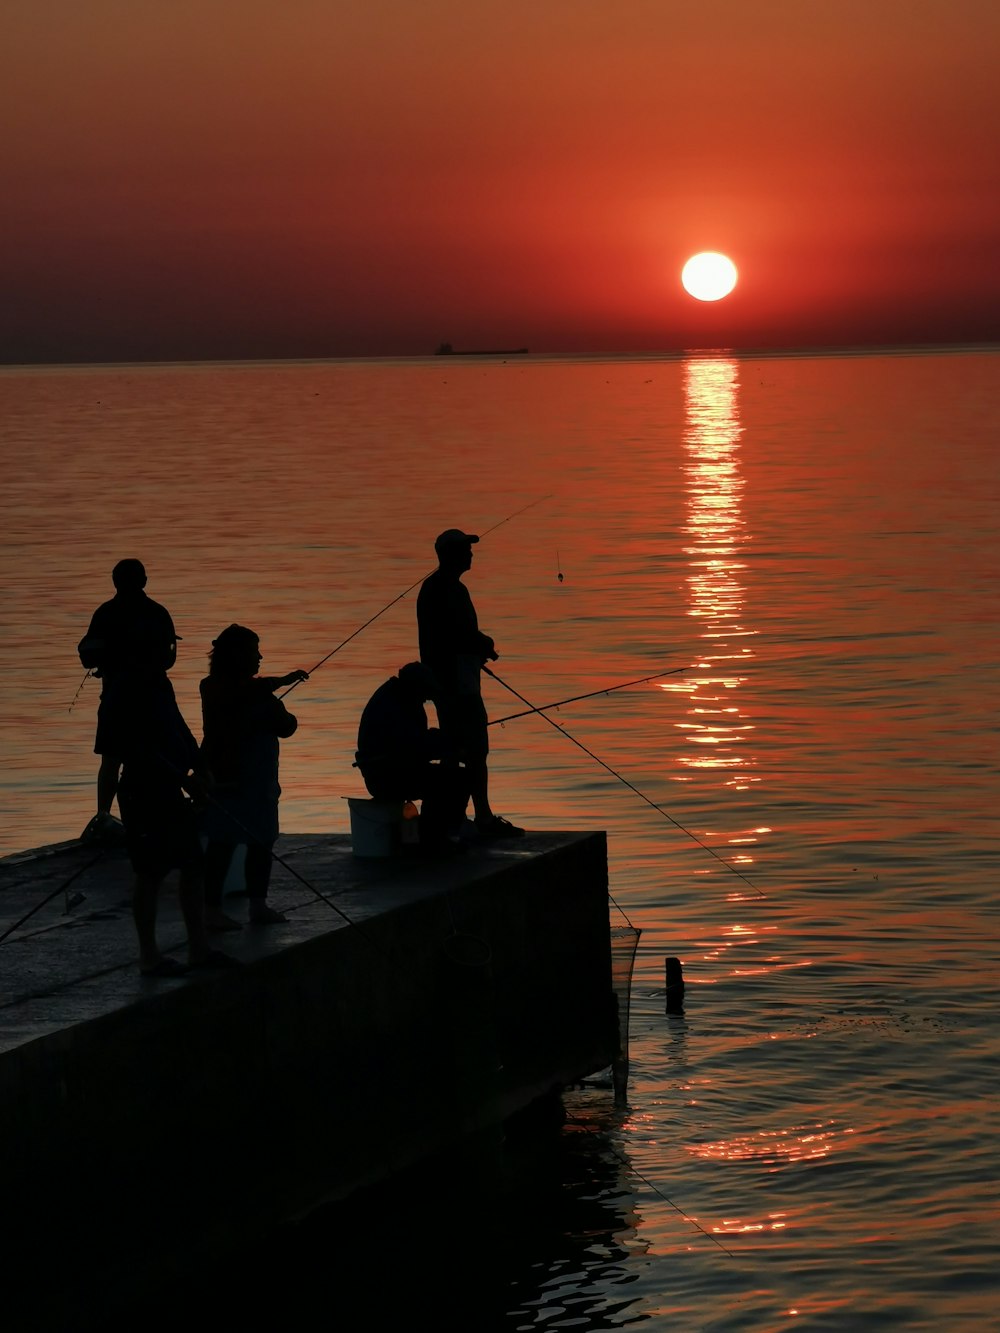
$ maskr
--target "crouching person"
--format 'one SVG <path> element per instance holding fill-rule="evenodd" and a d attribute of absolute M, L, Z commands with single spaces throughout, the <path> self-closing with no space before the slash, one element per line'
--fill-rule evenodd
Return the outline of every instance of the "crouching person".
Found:
<path fill-rule="evenodd" d="M 424 705 L 434 694 L 435 683 L 432 674 L 421 662 L 410 662 L 377 688 L 364 708 L 360 722 L 355 762 L 372 797 L 377 800 L 420 801 L 420 841 L 422 849 L 431 852 L 443 851 L 455 846 L 463 825 L 469 797 L 468 774 L 458 755 L 447 750 L 438 727 L 430 727 Z"/>

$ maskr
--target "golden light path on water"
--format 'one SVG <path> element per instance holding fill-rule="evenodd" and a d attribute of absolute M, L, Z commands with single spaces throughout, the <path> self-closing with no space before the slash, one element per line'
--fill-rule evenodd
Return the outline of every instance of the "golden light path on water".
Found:
<path fill-rule="evenodd" d="M 739 363 L 724 356 L 689 357 L 682 370 L 686 413 L 682 460 L 686 501 L 682 551 L 686 564 L 687 611 L 701 641 L 698 662 L 683 676 L 661 683 L 684 707 L 676 726 L 688 743 L 676 757 L 673 781 L 728 790 L 735 828 L 698 829 L 698 836 L 753 886 L 758 848 L 775 830 L 758 815 L 739 816 L 757 807 L 762 779 L 754 743 L 757 727 L 746 706 L 756 630 L 748 621 L 746 570 L 752 537 L 744 505 L 746 482 L 741 455 L 743 431 L 739 407 Z M 681 1075 L 676 1085 L 694 1129 L 680 1151 L 716 1176 L 721 1205 L 712 1215 L 680 1209 L 688 1224 L 718 1239 L 808 1229 L 808 1217 L 794 1209 L 761 1209 L 742 1187 L 739 1173 L 749 1166 L 769 1174 L 807 1169 L 846 1149 L 856 1131 L 844 1122 L 803 1117 L 801 1108 L 730 1127 L 714 1123 L 715 1132 L 706 1134 L 718 1080 L 710 1059 L 699 1072 Z M 700 986 L 726 986 L 812 966 L 776 920 L 749 909 L 754 897 L 731 878 L 726 900 L 741 916 L 709 928 L 696 943 L 701 965 Z M 736 1036 L 720 1034 L 712 1059 L 756 1057 L 777 1044 L 811 1042 L 817 1034 L 808 1023 L 788 1033 L 765 1025 Z M 667 1248 L 676 1241 L 675 1198 L 650 1206 L 642 1232 Z M 639 1163 L 663 1130 L 657 1115 L 631 1115 L 626 1128 Z M 718 869 L 706 865 L 693 874 L 718 875 Z"/>
<path fill-rule="evenodd" d="M 743 623 L 745 592 L 740 576 L 745 567 L 740 551 L 750 540 L 741 504 L 744 482 L 739 455 L 742 432 L 738 407 L 739 369 L 736 360 L 692 357 L 684 365 L 686 481 L 688 495 L 687 540 L 682 549 L 689 562 L 690 616 L 700 621 L 700 636 L 706 644 L 699 676 L 670 686 L 689 695 L 688 720 L 679 724 L 700 749 L 680 761 L 687 768 L 729 770 L 726 784 L 740 790 L 759 780 L 752 775 L 753 759 L 745 750 L 754 726 L 741 715 L 737 691 L 745 679 L 744 668 L 753 651 L 744 641 L 755 633 Z"/>
<path fill-rule="evenodd" d="M 722 356 L 689 357 L 683 367 L 686 422 L 684 437 L 687 514 L 682 551 L 688 562 L 689 615 L 699 623 L 699 636 L 705 644 L 700 662 L 689 675 L 660 687 L 687 697 L 686 718 L 677 724 L 696 748 L 679 757 L 675 781 L 687 782 L 698 772 L 716 772 L 733 792 L 747 792 L 760 781 L 750 744 L 755 728 L 741 710 L 739 692 L 754 652 L 748 641 L 757 632 L 745 624 L 744 551 L 751 539 L 742 505 L 745 482 L 739 454 L 743 432 L 739 411 L 739 363 Z M 751 850 L 772 830 L 762 824 L 732 832 L 726 840 L 733 851 L 726 859 L 736 869 L 747 872 L 755 860 Z M 733 892 L 734 901 L 745 895 Z"/>

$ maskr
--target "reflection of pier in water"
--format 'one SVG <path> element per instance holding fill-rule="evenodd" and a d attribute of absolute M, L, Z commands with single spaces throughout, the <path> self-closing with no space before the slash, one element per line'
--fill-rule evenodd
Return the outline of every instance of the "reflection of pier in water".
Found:
<path fill-rule="evenodd" d="M 688 719 L 682 724 L 694 748 L 679 760 L 683 769 L 718 770 L 727 786 L 743 791 L 759 780 L 750 773 L 755 761 L 746 746 L 754 727 L 741 713 L 739 691 L 752 650 L 747 640 L 755 633 L 743 623 L 745 591 L 740 575 L 746 566 L 740 556 L 750 539 L 741 505 L 744 482 L 740 463 L 739 370 L 737 361 L 721 358 L 691 358 L 684 364 L 687 417 L 685 470 L 688 495 L 687 541 L 683 549 L 689 561 L 689 615 L 697 620 L 704 649 L 698 672 L 674 688 L 689 695 Z"/>

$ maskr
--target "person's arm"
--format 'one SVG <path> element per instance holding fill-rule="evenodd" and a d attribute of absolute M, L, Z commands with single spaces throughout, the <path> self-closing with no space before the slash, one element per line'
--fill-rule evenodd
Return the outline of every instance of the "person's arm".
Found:
<path fill-rule="evenodd" d="M 99 676 L 107 648 L 105 635 L 102 626 L 101 607 L 92 616 L 86 635 L 78 645 L 78 653 L 81 663 L 86 669 L 94 671 Z"/>
<path fill-rule="evenodd" d="M 78 653 L 82 665 L 87 669 L 93 671 L 96 675 L 100 675 L 100 668 L 105 648 L 104 642 L 88 633 L 80 642 L 78 646 Z"/>
<path fill-rule="evenodd" d="M 298 727 L 297 717 L 289 712 L 279 700 L 274 700 L 274 702 L 281 711 L 276 720 L 275 730 L 279 738 L 287 738 L 294 734 Z"/>
<path fill-rule="evenodd" d="M 494 641 L 491 637 L 477 630 L 479 641 L 479 651 L 484 662 L 490 660 L 494 661 L 498 660 L 499 655 L 496 651 Z"/>
<path fill-rule="evenodd" d="M 165 636 L 163 665 L 165 670 L 169 671 L 176 664 L 178 638 L 171 617 L 164 608 L 164 623 Z"/>
<path fill-rule="evenodd" d="M 280 677 L 256 677 L 271 693 L 279 689 L 303 682 L 309 679 L 309 673 L 302 670 L 293 670 Z"/>

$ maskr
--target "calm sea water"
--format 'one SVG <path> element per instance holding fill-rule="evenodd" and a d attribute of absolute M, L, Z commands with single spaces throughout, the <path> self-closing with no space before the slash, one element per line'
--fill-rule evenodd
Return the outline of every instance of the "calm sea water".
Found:
<path fill-rule="evenodd" d="M 999 1329 L 1000 1265 L 997 775 L 1000 354 L 975 351 L 779 358 L 510 359 L 0 370 L 6 484 L 1 497 L 5 594 L 0 616 L 1 853 L 76 836 L 94 810 L 96 684 L 85 682 L 74 651 L 120 557 L 139 556 L 184 639 L 174 679 L 180 704 L 197 731 L 197 688 L 212 636 L 235 619 L 260 633 L 266 671 L 325 664 L 289 698 L 301 729 L 282 749 L 282 827 L 290 831 L 346 830 L 357 719 L 371 689 L 416 653 L 413 585 L 434 567 L 433 535 L 451 525 L 483 533 L 467 583 L 501 654 L 487 697 L 493 717 L 681 667 L 677 674 L 564 707 L 551 725 L 535 715 L 493 728 L 494 808 L 527 827 L 608 830 L 613 922 L 641 929 L 632 990 L 628 1106 L 598 1087 L 569 1095 L 570 1122 L 524 1193 L 484 1211 L 475 1192 L 423 1236 L 424 1200 L 391 1199 L 355 1239 L 351 1286 L 358 1327 L 650 1328 L 708 1330 Z M 290 1309 L 290 1287 L 335 1304 L 348 1278 L 317 1223 L 310 1263 L 276 1277 L 269 1299 Z M 664 957 L 680 957 L 688 987 L 683 1015 L 664 1012 Z"/>

